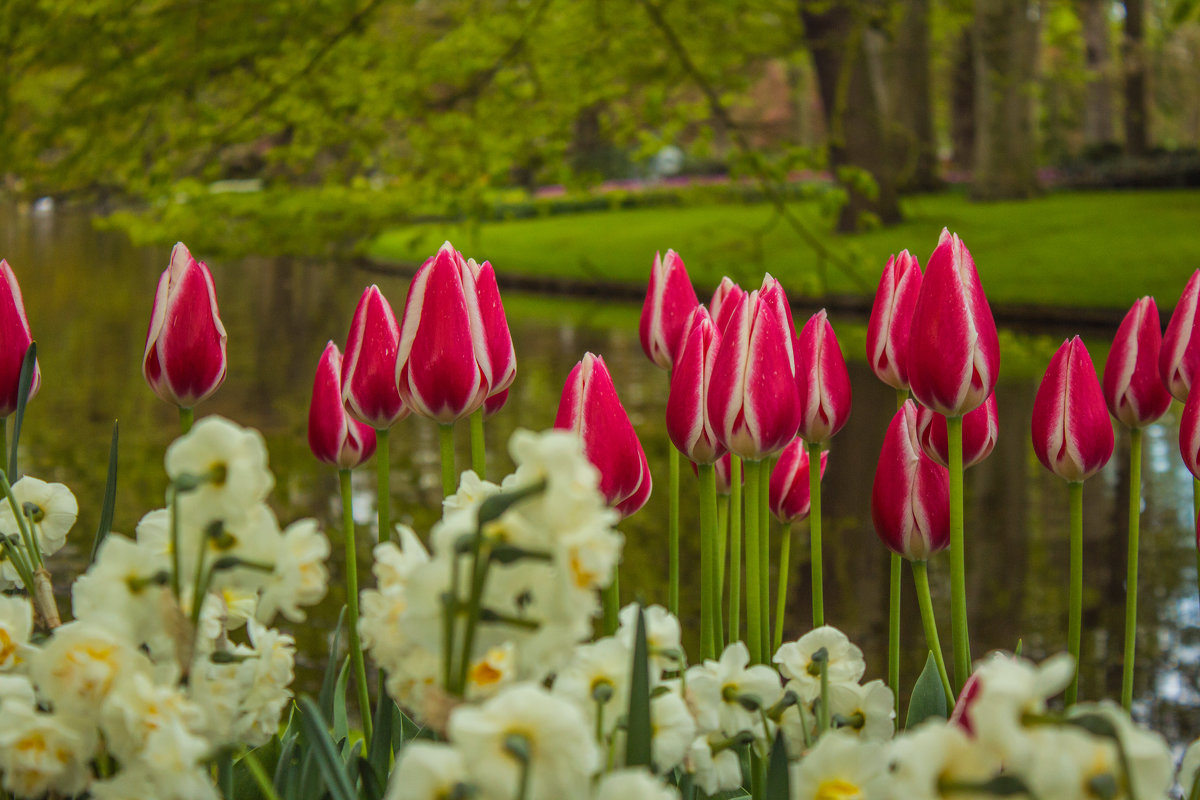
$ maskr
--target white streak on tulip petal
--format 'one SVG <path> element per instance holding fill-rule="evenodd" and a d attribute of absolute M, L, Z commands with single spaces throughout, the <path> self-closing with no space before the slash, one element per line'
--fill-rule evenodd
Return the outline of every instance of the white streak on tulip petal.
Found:
<path fill-rule="evenodd" d="M 1152 297 L 1143 297 L 1134 304 L 1123 320 L 1115 336 L 1104 371 L 1102 386 L 1109 411 L 1123 424 L 1131 428 L 1141 428 L 1159 419 L 1170 406 L 1171 396 L 1163 386 L 1159 373 L 1159 360 L 1161 345 L 1161 332 L 1158 310 Z"/>
<path fill-rule="evenodd" d="M 1159 367 L 1162 380 L 1169 392 L 1179 401 L 1186 402 L 1200 355 L 1200 337 L 1196 336 L 1197 310 L 1200 305 L 1200 270 L 1196 270 L 1187 283 L 1169 322 L 1161 344 Z"/>
<path fill-rule="evenodd" d="M 1089 355 L 1079 336 L 1063 343 L 1052 359 L 1040 385 L 1034 403 L 1032 429 L 1033 445 L 1038 458 L 1048 469 L 1069 482 L 1082 482 L 1104 466 L 1112 454 L 1114 438 L 1102 391 Z"/>

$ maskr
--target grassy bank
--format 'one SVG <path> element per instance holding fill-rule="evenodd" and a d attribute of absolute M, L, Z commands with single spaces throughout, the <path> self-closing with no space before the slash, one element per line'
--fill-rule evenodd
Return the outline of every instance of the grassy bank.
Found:
<path fill-rule="evenodd" d="M 853 273 L 848 275 L 829 260 L 823 265 L 830 293 L 873 291 L 888 254 L 907 248 L 925 263 L 943 225 L 963 237 L 974 257 L 985 288 L 993 303 L 1036 303 L 1075 306 L 1126 307 L 1136 298 L 1150 293 L 1164 306 L 1173 306 L 1192 271 L 1200 267 L 1200 192 L 1188 191 L 1054 193 L 1031 201 L 973 204 L 957 192 L 908 198 L 904 204 L 906 219 L 901 225 L 856 235 L 824 237 Z M 464 226 L 408 228 L 386 232 L 373 244 L 370 255 L 381 260 L 420 262 L 448 238 L 471 257 L 488 260 L 505 273 L 645 284 L 654 252 L 672 247 L 681 253 L 699 290 L 709 289 L 727 274 L 750 286 L 767 270 L 784 280 L 790 294 L 815 294 L 820 286 L 821 263 L 814 251 L 766 204 L 629 209 Z M 798 203 L 796 213 L 816 226 L 816 208 Z"/>

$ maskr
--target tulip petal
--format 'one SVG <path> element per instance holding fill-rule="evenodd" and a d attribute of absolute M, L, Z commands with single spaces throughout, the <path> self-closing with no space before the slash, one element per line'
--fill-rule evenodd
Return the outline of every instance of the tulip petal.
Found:
<path fill-rule="evenodd" d="M 1104 466 L 1112 455 L 1114 438 L 1102 391 L 1089 355 L 1081 339 L 1077 336 L 1062 345 L 1052 359 L 1040 385 L 1034 403 L 1032 429 L 1034 451 L 1045 467 L 1069 482 L 1082 482 Z"/>
<path fill-rule="evenodd" d="M 15 411 L 18 400 L 20 375 L 26 353 L 32 340 L 21 293 L 16 277 L 6 260 L 0 259 L 0 272 L 5 280 L 0 285 L 0 355 L 0 418 L 6 417 Z M 35 367 L 28 398 L 35 396 L 40 386 L 40 367 L 35 360 Z"/>
<path fill-rule="evenodd" d="M 376 429 L 386 429 L 407 415 L 410 411 L 399 394 L 395 378 L 400 333 L 399 326 L 390 305 L 376 285 L 371 285 L 363 294 L 355 311 L 351 324 L 342 365 L 341 383 L 344 401 L 350 413 L 357 419 Z"/>
<path fill-rule="evenodd" d="M 1143 297 L 1135 303 L 1123 320 L 1117 332 L 1105 366 L 1102 385 L 1109 412 L 1129 428 L 1141 428 L 1159 419 L 1170 406 L 1171 396 L 1163 385 L 1159 372 L 1159 361 L 1162 337 L 1157 307 L 1152 297 Z"/>

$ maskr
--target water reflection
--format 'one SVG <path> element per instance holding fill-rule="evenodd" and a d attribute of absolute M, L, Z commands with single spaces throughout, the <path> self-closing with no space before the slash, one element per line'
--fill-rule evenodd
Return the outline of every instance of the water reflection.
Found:
<path fill-rule="evenodd" d="M 83 218 L 66 216 L 22 219 L 8 213 L 0 238 L 0 252 L 17 270 L 45 376 L 41 393 L 29 409 L 22 445 L 23 469 L 71 485 L 80 501 L 80 520 L 68 551 L 81 563 L 97 521 L 112 419 L 121 421 L 121 467 L 115 528 L 128 533 L 146 510 L 161 505 L 166 485 L 160 456 L 179 428 L 174 410 L 157 399 L 141 382 L 140 361 L 152 295 L 168 249 L 133 248 L 120 236 L 93 232 Z M 212 266 L 230 341 L 227 384 L 200 412 L 222 414 L 264 431 L 278 483 L 272 500 L 284 523 L 310 514 L 335 527 L 339 518 L 336 474 L 310 457 L 304 432 L 313 371 L 326 340 L 342 341 L 360 291 L 373 281 L 401 309 L 407 281 L 334 264 L 251 259 Z M 1067 607 L 1067 498 L 1065 485 L 1039 465 L 1027 434 L 1036 382 L 1049 354 L 1036 339 L 1005 333 L 1005 367 L 997 388 L 1001 436 L 992 457 L 966 474 L 968 598 L 975 657 L 1022 642 L 1025 654 L 1040 657 L 1064 645 Z M 508 407 L 488 427 L 490 476 L 499 478 L 510 465 L 501 445 L 516 427 L 543 428 L 551 423 L 564 378 L 586 349 L 604 355 L 647 451 L 658 486 L 646 509 L 622 525 L 627 547 L 621 588 L 652 603 L 665 600 L 666 435 L 662 422 L 667 380 L 639 351 L 634 306 L 507 296 L 520 367 Z M 1200 727 L 1200 617 L 1191 506 L 1191 477 L 1177 457 L 1178 405 L 1162 422 L 1147 429 L 1138 657 L 1135 688 L 1137 714 L 1180 743 Z M 827 620 L 846 629 L 867 653 L 869 678 L 885 672 L 888 557 L 870 526 L 868 502 L 878 449 L 895 403 L 893 391 L 876 381 L 861 360 L 851 365 L 855 414 L 835 440 L 825 481 Z M 1115 459 L 1085 490 L 1085 574 L 1082 697 L 1117 696 L 1121 680 L 1128 440 L 1120 434 Z M 402 421 L 391 437 L 395 468 L 390 489 L 396 519 L 426 531 L 436 517 L 440 488 L 438 441 L 433 426 L 418 418 Z M 796 526 L 788 615 L 790 634 L 803 632 L 810 614 L 806 527 Z M 916 600 L 907 576 L 903 597 L 903 681 L 909 685 L 925 660 Z M 326 634 L 343 599 L 336 585 L 326 603 L 297 631 L 308 670 L 323 657 Z M 695 486 L 684 470 L 684 565 L 697 564 Z M 944 642 L 949 642 L 948 567 L 942 558 L 933 562 L 931 574 Z M 369 527 L 376 507 L 372 472 L 355 475 L 354 518 Z M 862 322 L 834 320 L 849 356 L 861 359 Z M 698 615 L 697 581 L 685 583 L 684 630 L 694 632 Z M 782 529 L 773 526 L 771 547 L 776 553 Z M 1106 343 L 1087 343 L 1101 354 Z M 361 548 L 366 569 L 370 548 Z"/>

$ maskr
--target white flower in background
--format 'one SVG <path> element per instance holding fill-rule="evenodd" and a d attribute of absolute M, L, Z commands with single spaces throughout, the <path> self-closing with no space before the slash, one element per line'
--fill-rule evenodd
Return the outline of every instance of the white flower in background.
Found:
<path fill-rule="evenodd" d="M 929 720 L 912 729 L 899 734 L 888 750 L 889 774 L 886 797 L 890 800 L 940 800 L 947 796 L 940 787 L 950 783 L 982 783 L 994 777 L 1000 770 L 999 758 L 977 743 L 958 725 L 948 724 L 941 720 Z M 955 793 L 949 797 L 966 799 L 977 796 L 964 793 Z M 979 794 L 980 800 L 987 795 Z"/>
<path fill-rule="evenodd" d="M 1050 657 L 1039 665 L 1001 653 L 997 653 L 978 664 L 975 673 L 978 688 L 973 698 L 965 707 L 964 715 L 970 723 L 970 728 L 983 745 L 993 748 L 1004 761 L 1021 762 L 1027 755 L 1031 744 L 1026 734 L 1022 718 L 1026 715 L 1040 715 L 1046 711 L 1046 701 L 1066 688 L 1074 674 L 1074 661 L 1070 655 L 1063 653 Z"/>
<path fill-rule="evenodd" d="M 12 485 L 13 495 L 31 525 L 30 530 L 36 535 L 39 546 L 44 556 L 49 556 L 61 548 L 78 515 L 78 505 L 75 497 L 68 487 L 60 483 L 50 483 L 31 476 L 25 476 Z M 7 499 L 0 498 L 0 530 L 10 534 L 18 534 L 19 530 Z"/>
<path fill-rule="evenodd" d="M 376 545 L 373 552 L 374 562 L 373 571 L 381 589 L 395 585 L 402 585 L 406 583 L 415 570 L 422 568 L 429 563 L 431 557 L 411 527 L 401 525 L 397 525 L 401 546 L 389 541 Z"/>
<path fill-rule="evenodd" d="M 1197 775 L 1200 770 L 1200 737 L 1189 744 L 1184 754 L 1179 770 L 1177 780 L 1183 791 L 1183 796 L 1186 800 L 1191 797 L 1191 791 L 1196 782 Z"/>
<path fill-rule="evenodd" d="M 33 685 L 29 678 L 24 675 L 0 675 L 0 707 L 6 704 L 15 704 L 32 709 L 37 703 Z M 5 712 L 0 708 L 0 718 Z"/>
<path fill-rule="evenodd" d="M 269 581 L 283 545 L 283 535 L 274 511 L 265 503 L 257 503 L 246 508 L 244 513 L 235 518 L 228 518 L 203 529 L 185 522 L 181 530 L 181 563 L 186 575 L 191 575 L 195 568 L 202 536 L 204 544 L 204 569 L 213 570 L 210 589 L 234 587 L 250 591 L 259 591 Z M 236 566 L 229 568 L 214 569 L 220 559 L 239 559 L 255 566 Z"/>
<path fill-rule="evenodd" d="M 651 667 L 651 681 L 655 684 L 664 671 L 680 669 L 682 662 L 681 628 L 678 619 L 661 606 L 653 605 L 644 609 L 647 643 Z M 616 634 L 632 652 L 636 634 L 637 614 L 637 603 L 630 603 L 619 612 L 620 626 Z"/>
<path fill-rule="evenodd" d="M 30 658 L 30 673 L 36 677 L 39 692 L 59 713 L 78 714 L 91 717 L 106 699 L 119 677 L 127 677 L 136 671 L 151 672 L 151 665 L 147 657 L 135 649 L 130 641 L 99 625 L 80 620 L 68 623 L 56 629 L 48 642 Z"/>
<path fill-rule="evenodd" d="M 500 491 L 500 485 L 482 479 L 472 470 L 467 470 L 461 474 L 456 493 L 443 499 L 443 515 L 447 516 L 455 512 L 470 509 L 473 515 L 479 503 Z"/>
<path fill-rule="evenodd" d="M 600 766 L 599 754 L 584 716 L 575 705 L 533 684 L 526 683 L 507 688 L 478 706 L 460 706 L 450 716 L 448 732 L 450 740 L 462 753 L 473 782 L 479 785 L 484 800 L 512 800 L 526 764 L 528 769 L 528 800 L 561 800 L 580 790 Z"/>
<path fill-rule="evenodd" d="M 492 696 L 499 690 L 513 682 L 516 676 L 515 649 L 511 641 L 492 648 L 484 652 L 483 657 L 471 663 L 467 671 L 466 696 L 469 700 L 475 701 Z"/>
<path fill-rule="evenodd" d="M 874 680 L 862 685 L 855 683 L 836 683 L 829 686 L 829 701 L 831 718 L 841 717 L 845 723 L 840 729 L 866 740 L 882 741 L 892 738 L 894 731 L 894 694 L 881 680 Z"/>
<path fill-rule="evenodd" d="M 468 779 L 466 766 L 461 751 L 449 745 L 416 739 L 405 746 L 390 777 L 384 800 L 440 800 L 460 796 L 454 793 L 466 788 Z"/>
<path fill-rule="evenodd" d="M 161 771 L 195 768 L 208 753 L 209 743 L 196 733 L 203 724 L 203 713 L 176 686 L 155 684 L 147 674 L 135 673 L 119 682 L 98 712 L 107 748 L 125 766 L 139 759 L 162 766 Z"/>
<path fill-rule="evenodd" d="M 779 728 L 782 732 L 788 749 L 789 758 L 793 760 L 800 758 L 808 748 L 816 733 L 817 721 L 813 703 L 808 704 L 793 704 L 785 709 L 779 721 Z"/>
<path fill-rule="evenodd" d="M 750 657 L 746 645 L 739 641 L 728 646 L 717 661 L 708 660 L 702 665 L 694 666 L 687 671 L 686 694 L 700 731 L 706 733 L 717 730 L 730 738 L 743 731 L 749 731 L 762 740 L 770 736 L 770 731 L 764 729 L 762 709 L 768 709 L 781 699 L 783 691 L 778 674 L 766 665 L 749 666 Z"/>
<path fill-rule="evenodd" d="M 131 766 L 122 765 L 121 769 L 114 777 L 92 783 L 89 790 L 92 800 L 146 800 L 150 798 L 157 800 L 221 800 L 206 768 L 195 768 L 164 774 L 142 764 L 136 764 Z"/>
<path fill-rule="evenodd" d="M 238 720 L 242 691 L 242 687 L 238 672 L 238 665 L 233 663 L 215 663 L 203 657 L 194 662 L 189 674 L 188 697 L 204 714 L 202 729 L 203 735 L 216 747 L 227 745 L 234 746 L 237 742 L 235 727 Z M 247 653 L 234 652 L 238 655 L 247 655 Z"/>
<path fill-rule="evenodd" d="M 12 671 L 21 665 L 27 654 L 29 638 L 32 631 L 32 606 L 26 598 L 0 595 L 0 672 Z"/>
<path fill-rule="evenodd" d="M 558 575 L 565 580 L 563 588 L 565 592 L 583 593 L 585 597 L 574 602 L 589 602 L 594 596 L 596 591 L 610 585 L 622 552 L 624 541 L 624 536 L 606 525 L 593 525 L 563 535 L 557 538 L 556 556 L 566 565 L 566 569 L 558 569 Z"/>
<path fill-rule="evenodd" d="M 713 737 L 720 738 L 719 733 L 697 737 L 690 746 L 684 765 L 686 770 L 693 775 L 694 782 L 708 795 L 714 795 L 723 791 L 731 791 L 740 787 L 742 783 L 741 762 L 737 751 L 729 747 L 722 747 L 714 754 L 713 749 Z"/>
<path fill-rule="evenodd" d="M 147 644 L 151 653 L 171 652 L 172 638 L 164 623 L 162 603 L 174 601 L 169 596 L 169 565 L 166 558 L 150 546 L 138 543 L 113 532 L 102 543 L 94 563 L 71 585 L 72 605 L 76 619 L 92 622 L 140 645 Z"/>
<path fill-rule="evenodd" d="M 804 758 L 790 766 L 791 800 L 873 800 L 884 797 L 888 780 L 884 747 L 878 743 L 861 741 L 856 737 L 837 731 L 830 731 L 823 736 Z"/>
<path fill-rule="evenodd" d="M 267 452 L 264 439 L 257 430 L 242 427 L 220 416 L 207 416 L 195 423 L 190 432 L 175 440 L 165 451 L 165 465 L 168 476 L 174 481 L 185 475 L 203 480 L 198 487 L 180 496 L 181 506 L 202 520 L 200 527 L 215 519 L 234 519 L 267 497 L 274 485 L 274 478 L 267 465 Z"/>
<path fill-rule="evenodd" d="M 657 772 L 668 773 L 683 761 L 696 736 L 696 724 L 676 685 L 672 690 L 652 696 L 651 703 L 652 753 Z"/>
<path fill-rule="evenodd" d="M 812 658 L 821 649 L 826 650 L 828 661 L 827 674 L 830 683 L 859 683 L 865 671 L 865 663 L 861 649 L 852 643 L 842 631 L 827 625 L 812 630 L 796 641 L 783 644 L 773 658 L 783 676 L 789 680 L 788 689 L 794 691 L 802 702 L 809 703 L 820 696 L 820 667 Z"/>
<path fill-rule="evenodd" d="M 290 685 L 294 676 L 294 659 L 295 643 L 293 637 L 250 620 L 248 624 L 248 631 L 256 657 L 242 661 L 238 665 L 239 680 L 244 692 L 239 704 L 240 717 L 235 732 L 241 741 L 252 746 L 264 745 L 278 730 L 280 715 L 292 696 Z"/>
<path fill-rule="evenodd" d="M 582 710 L 591 725 L 594 729 L 598 713 L 603 715 L 601 730 L 605 736 L 610 735 L 628 708 L 628 694 L 632 657 L 631 651 L 618 638 L 606 637 L 595 642 L 576 646 L 568 662 L 557 672 L 552 689 L 555 694 L 569 700 Z"/>
<path fill-rule="evenodd" d="M 58 713 L 42 713 L 20 703 L 4 703 L 4 724 L 0 726 L 0 770 L 3 774 L 3 788 L 19 797 L 38 798 L 52 791 L 69 796 L 79 793 L 86 787 L 90 773 L 88 766 L 96 747 L 94 728 L 73 725 L 69 719 Z"/>
<path fill-rule="evenodd" d="M 675 787 L 668 785 L 644 768 L 626 768 L 603 775 L 597 786 L 594 796 L 595 800 L 679 800 L 679 791 Z"/>
<path fill-rule="evenodd" d="M 331 549 L 328 538 L 321 532 L 316 521 L 312 519 L 303 519 L 288 526 L 284 531 L 272 574 L 268 577 L 258 604 L 257 617 L 261 621 L 268 624 L 278 611 L 291 622 L 303 622 L 307 616 L 301 607 L 316 605 L 326 594 L 329 576 L 325 563 L 329 557 Z"/>

